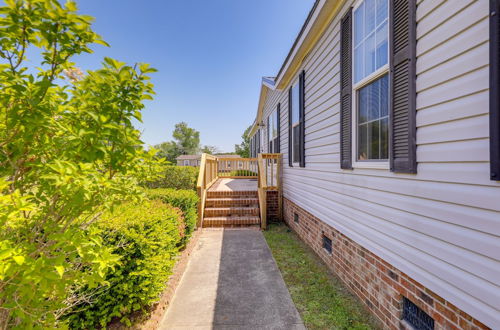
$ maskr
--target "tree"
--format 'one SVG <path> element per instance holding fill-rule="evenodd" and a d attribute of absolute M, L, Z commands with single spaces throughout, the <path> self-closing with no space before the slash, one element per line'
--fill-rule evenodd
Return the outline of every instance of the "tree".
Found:
<path fill-rule="evenodd" d="M 176 159 L 180 154 L 181 156 L 181 151 L 177 144 L 173 141 L 168 141 L 154 146 L 154 148 L 158 150 L 157 151 L 156 157 L 166 159 L 168 162 L 176 164 Z"/>
<path fill-rule="evenodd" d="M 173 133 L 173 137 L 176 141 L 177 145 L 182 153 L 180 154 L 195 154 L 199 153 L 200 149 L 200 133 L 196 130 L 187 126 L 187 123 L 183 122 L 175 124 L 175 128 Z"/>
<path fill-rule="evenodd" d="M 69 309 L 92 298 L 81 295 L 82 287 L 98 288 L 104 285 L 105 274 L 120 260 L 111 250 L 103 246 L 94 225 L 102 213 L 127 200 L 139 200 L 143 194 L 137 183 L 145 178 L 152 167 L 154 151 L 147 152 L 141 147 L 140 132 L 131 125 L 133 117 L 140 121 L 144 100 L 152 99 L 153 87 L 147 74 L 157 71 L 144 64 L 130 65 L 105 57 L 102 69 L 82 74 L 70 60 L 74 55 L 92 52 L 90 45 L 96 43 L 107 45 L 91 28 L 92 17 L 78 15 L 75 3 L 70 1 L 63 6 L 55 0 L 8 0 L 0 10 L 1 24 L 0 43 L 0 217 L 0 328 L 55 328 L 62 315 Z M 26 62 L 27 48 L 39 48 L 42 63 Z"/>
<path fill-rule="evenodd" d="M 239 155 L 244 158 L 248 158 L 250 155 L 250 139 L 249 135 L 251 127 L 250 125 L 244 132 L 242 136 L 242 140 L 241 144 L 236 144 L 235 147 L 235 153 Z"/>
<path fill-rule="evenodd" d="M 213 155 L 218 153 L 221 151 L 215 146 L 205 145 L 201 150 L 202 153 L 205 153 Z"/>
<path fill-rule="evenodd" d="M 176 159 L 179 155 L 194 154 L 198 154 L 200 151 L 200 133 L 196 130 L 187 126 L 187 123 L 181 122 L 176 124 L 173 134 L 174 141 L 163 142 L 153 147 L 158 150 L 156 157 L 159 158 L 163 158 L 172 163 L 176 163 Z"/>

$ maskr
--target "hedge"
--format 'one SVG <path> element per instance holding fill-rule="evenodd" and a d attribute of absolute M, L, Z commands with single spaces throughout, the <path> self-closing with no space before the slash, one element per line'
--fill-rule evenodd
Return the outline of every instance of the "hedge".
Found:
<path fill-rule="evenodd" d="M 253 171 L 248 170 L 244 170 L 240 169 L 238 170 L 234 170 L 230 172 L 230 176 L 257 176 L 257 173 Z"/>
<path fill-rule="evenodd" d="M 181 189 L 196 190 L 196 186 L 199 170 L 200 169 L 196 167 L 186 166 L 173 166 L 169 165 L 165 166 L 164 173 L 161 178 L 153 182 L 149 182 L 145 185 L 149 188 L 164 188 Z"/>
<path fill-rule="evenodd" d="M 185 225 L 185 236 L 181 242 L 181 247 L 185 245 L 195 228 L 198 217 L 198 212 L 197 210 L 199 198 L 195 192 L 191 190 L 160 189 L 150 189 L 147 194 L 150 199 L 157 199 L 167 204 L 169 204 L 180 209 L 183 213 Z"/>
<path fill-rule="evenodd" d="M 109 284 L 101 290 L 86 288 L 87 292 L 92 298 L 88 305 L 75 307 L 72 313 L 67 316 L 70 328 L 94 328 L 98 326 L 105 327 L 115 317 L 126 324 L 130 324 L 128 317 L 134 311 L 144 310 L 158 300 L 173 269 L 180 244 L 183 239 L 185 224 L 180 210 L 157 200 L 151 201 L 147 200 L 140 204 L 126 204 L 117 208 L 111 213 L 106 214 L 96 223 L 105 245 L 114 248 L 114 253 L 120 256 L 120 265 L 107 275 L 106 280 Z"/>

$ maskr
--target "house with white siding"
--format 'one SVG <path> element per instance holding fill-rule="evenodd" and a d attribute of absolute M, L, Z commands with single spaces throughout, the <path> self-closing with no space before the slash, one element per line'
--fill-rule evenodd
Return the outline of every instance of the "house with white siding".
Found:
<path fill-rule="evenodd" d="M 254 158 L 259 153 L 282 153 L 283 211 L 286 223 L 309 245 L 380 321 L 385 328 L 444 329 L 500 328 L 500 0 L 317 0 L 280 69 L 274 77 L 263 77 L 256 117 L 251 130 L 251 154 Z"/>

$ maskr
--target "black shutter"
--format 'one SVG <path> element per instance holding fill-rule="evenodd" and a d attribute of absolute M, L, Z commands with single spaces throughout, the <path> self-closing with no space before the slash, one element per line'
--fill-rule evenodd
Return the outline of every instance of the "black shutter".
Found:
<path fill-rule="evenodd" d="M 390 8 L 390 94 L 391 101 L 390 124 L 390 161 L 391 171 L 405 173 L 416 173 L 417 169 L 416 156 L 416 5 L 415 0 L 392 0 Z"/>
<path fill-rule="evenodd" d="M 305 71 L 302 71 L 299 77 L 299 110 L 300 132 L 299 136 L 300 156 L 300 167 L 305 167 Z"/>
<path fill-rule="evenodd" d="M 281 105 L 282 104 L 278 103 L 277 108 L 277 140 L 274 153 L 280 153 L 281 135 Z"/>
<path fill-rule="evenodd" d="M 340 67 L 341 100 L 340 119 L 340 167 L 343 169 L 352 169 L 352 137 L 351 133 L 352 125 L 352 69 L 352 9 L 351 7 L 341 20 L 340 51 L 341 56 Z"/>
<path fill-rule="evenodd" d="M 291 167 L 293 166 L 292 151 L 292 122 L 292 88 L 291 86 L 288 92 L 288 156 L 289 166 Z"/>
<path fill-rule="evenodd" d="M 500 180 L 500 0 L 490 0 L 490 176 L 491 180 Z"/>

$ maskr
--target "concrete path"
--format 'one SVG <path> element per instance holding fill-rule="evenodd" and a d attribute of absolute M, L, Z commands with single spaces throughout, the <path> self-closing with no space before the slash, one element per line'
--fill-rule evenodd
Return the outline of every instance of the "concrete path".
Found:
<path fill-rule="evenodd" d="M 260 231 L 249 229 L 205 229 L 202 233 L 170 306 L 162 321 L 160 329 L 305 329 L 265 240 Z"/>

